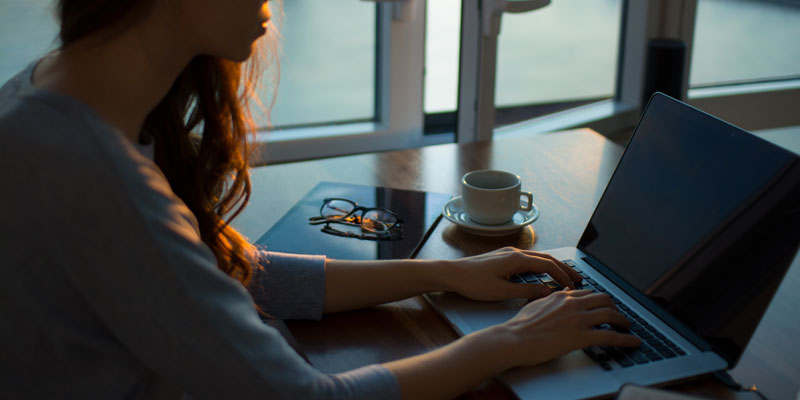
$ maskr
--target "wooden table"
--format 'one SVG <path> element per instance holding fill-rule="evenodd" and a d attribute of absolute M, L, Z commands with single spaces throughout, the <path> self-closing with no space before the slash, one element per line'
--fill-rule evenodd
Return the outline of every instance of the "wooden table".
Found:
<path fill-rule="evenodd" d="M 487 238 L 470 235 L 443 219 L 420 252 L 419 258 L 454 258 L 481 253 L 508 245 L 526 249 L 544 250 L 576 244 L 622 153 L 623 148 L 587 128 L 522 138 L 505 139 L 499 138 L 492 142 L 438 145 L 417 149 L 367 154 L 257 168 L 253 170 L 253 194 L 250 206 L 234 225 L 252 239 L 257 239 L 319 181 L 325 180 L 460 194 L 460 176 L 471 170 L 490 168 L 514 171 L 522 177 L 524 190 L 531 190 L 542 215 L 531 228 L 509 237 Z M 458 336 L 422 297 L 418 297 L 367 309 L 324 316 L 321 322 L 293 321 L 288 323 L 291 332 L 313 365 L 325 372 L 333 373 L 422 353 L 455 340 Z M 800 352 L 792 339 L 800 336 L 800 317 L 795 309 L 800 303 L 800 268 L 797 258 L 733 375 L 744 384 L 756 383 L 771 399 L 794 398 L 800 386 Z M 737 394 L 708 378 L 674 387 L 682 391 L 720 398 L 757 398 L 752 393 Z M 490 381 L 464 397 L 471 398 L 511 398 L 515 397 L 497 382 Z"/>

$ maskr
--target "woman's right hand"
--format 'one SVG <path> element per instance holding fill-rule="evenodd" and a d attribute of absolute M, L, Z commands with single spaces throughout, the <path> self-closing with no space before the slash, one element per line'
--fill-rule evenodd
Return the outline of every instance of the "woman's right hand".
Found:
<path fill-rule="evenodd" d="M 610 330 L 591 329 L 592 327 L 606 323 L 623 327 L 629 327 L 629 321 L 618 312 L 610 297 L 604 294 L 594 294 L 586 290 L 564 290 L 527 304 L 509 321 L 473 333 L 428 353 L 387 363 L 386 367 L 397 376 L 403 398 L 420 399 L 428 398 L 435 399 L 452 398 L 483 381 L 512 367 L 539 364 L 556 358 L 571 351 L 594 345 L 627 346 L 637 346 L 642 342 L 634 336 Z"/>
<path fill-rule="evenodd" d="M 593 327 L 606 323 L 627 329 L 631 323 L 617 310 L 609 295 L 598 293 L 594 294 L 587 290 L 563 290 L 529 303 L 519 311 L 515 317 L 500 326 L 511 335 L 507 354 L 513 362 L 513 366 L 529 366 L 549 361 L 574 350 L 596 345 L 634 347 L 641 344 L 641 340 L 633 335 L 621 333 L 613 330 L 593 329 Z"/>

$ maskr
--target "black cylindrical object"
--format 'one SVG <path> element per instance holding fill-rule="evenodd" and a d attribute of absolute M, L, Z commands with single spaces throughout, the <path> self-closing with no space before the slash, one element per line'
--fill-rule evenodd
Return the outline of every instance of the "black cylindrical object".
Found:
<path fill-rule="evenodd" d="M 685 100 L 681 89 L 684 76 L 684 69 L 686 53 L 686 45 L 682 40 L 657 38 L 649 40 L 647 47 L 645 76 L 642 95 L 642 107 L 646 104 L 653 93 L 658 91 L 680 100 Z"/>

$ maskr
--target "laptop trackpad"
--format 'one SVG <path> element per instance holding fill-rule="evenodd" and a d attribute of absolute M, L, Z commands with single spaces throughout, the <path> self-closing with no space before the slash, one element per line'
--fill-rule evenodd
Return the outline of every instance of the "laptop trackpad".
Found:
<path fill-rule="evenodd" d="M 498 302 L 482 302 L 469 300 L 454 293 L 429 293 L 425 295 L 433 306 L 450 321 L 455 329 L 463 336 L 479 330 L 505 322 L 510 319 L 528 302 L 524 299 L 515 299 Z"/>
<path fill-rule="evenodd" d="M 529 398 L 568 399 L 591 397 L 603 394 L 615 393 L 622 384 L 613 374 L 603 370 L 579 349 L 549 362 L 531 367 L 512 369 L 501 375 L 500 380 L 512 387 L 516 394 L 523 399 Z"/>

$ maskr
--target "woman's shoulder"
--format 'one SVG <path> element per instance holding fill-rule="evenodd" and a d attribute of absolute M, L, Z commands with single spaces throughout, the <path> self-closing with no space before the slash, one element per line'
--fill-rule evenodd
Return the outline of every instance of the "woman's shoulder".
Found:
<path fill-rule="evenodd" d="M 64 111 L 74 108 L 67 96 L 59 95 L 58 93 L 37 88 L 32 82 L 32 75 L 36 62 L 29 65 L 5 82 L 0 89 L 0 120 L 6 126 L 17 126 L 23 123 L 47 123 L 48 117 L 68 116 Z"/>
<path fill-rule="evenodd" d="M 151 158 L 122 134 L 103 120 L 90 107 L 67 95 L 36 88 L 30 82 L 31 66 L 8 82 L 0 91 L 0 164 L 9 168 L 0 168 L 0 182 L 16 185 L 18 192 L 33 199 L 45 193 L 50 198 L 55 197 L 74 201 L 73 207 L 97 210 L 102 207 L 128 207 L 139 212 L 153 215 L 175 209 L 174 204 L 181 204 L 161 171 Z M 190 213 L 181 213 L 185 219 L 193 222 Z"/>
<path fill-rule="evenodd" d="M 65 145 L 69 142 L 81 141 L 84 134 L 106 129 L 102 124 L 98 124 L 91 108 L 70 96 L 53 91 L 38 88 L 31 83 L 31 79 L 34 63 L 7 81 L 0 90 L 0 130 L 3 142 L 10 146 L 17 139 L 31 146 Z M 76 149 L 84 147 L 85 146 L 67 146 Z"/>
<path fill-rule="evenodd" d="M 0 161 L 11 168 L 0 168 L 0 182 L 20 181 L 20 190 L 40 184 L 48 187 L 50 193 L 74 198 L 76 193 L 91 196 L 112 198 L 111 193 L 127 193 L 126 198 L 133 201 L 151 196 L 174 198 L 163 175 L 156 165 L 123 135 L 101 119 L 90 107 L 67 95 L 36 88 L 30 82 L 31 66 L 6 83 L 0 91 Z"/>
<path fill-rule="evenodd" d="M 108 164 L 110 160 L 117 161 L 121 160 L 136 161 L 141 155 L 132 144 L 127 142 L 123 135 L 103 120 L 91 107 L 68 95 L 35 87 L 31 82 L 31 78 L 34 62 L 31 65 L 9 80 L 0 90 L 0 142 L 6 157 L 20 158 L 41 164 L 51 164 L 55 163 L 65 166 L 95 168 Z"/>

